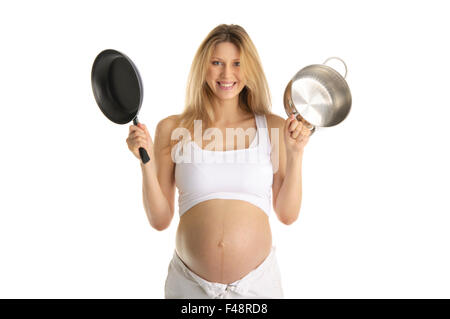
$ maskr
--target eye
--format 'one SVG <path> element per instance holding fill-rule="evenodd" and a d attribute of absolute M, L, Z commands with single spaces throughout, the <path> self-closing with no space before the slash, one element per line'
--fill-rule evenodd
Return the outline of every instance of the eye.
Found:
<path fill-rule="evenodd" d="M 213 61 L 212 63 L 213 65 L 217 65 L 223 62 L 217 61 Z M 237 66 L 240 66 L 240 62 L 235 62 L 236 67 Z"/>

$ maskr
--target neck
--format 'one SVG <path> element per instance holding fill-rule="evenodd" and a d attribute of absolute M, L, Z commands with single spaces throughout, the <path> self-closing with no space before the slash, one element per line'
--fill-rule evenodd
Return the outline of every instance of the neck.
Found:
<path fill-rule="evenodd" d="M 240 108 L 239 107 L 239 96 L 234 97 L 236 98 L 225 100 L 220 100 L 216 99 L 215 103 L 213 105 L 214 112 L 216 125 L 227 125 L 236 123 L 242 120 L 243 116 L 247 113 Z"/>

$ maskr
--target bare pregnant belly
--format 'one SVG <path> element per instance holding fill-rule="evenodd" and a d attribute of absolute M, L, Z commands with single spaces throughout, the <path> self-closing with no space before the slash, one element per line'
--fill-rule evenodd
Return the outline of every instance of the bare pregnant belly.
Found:
<path fill-rule="evenodd" d="M 272 237 L 268 217 L 261 209 L 247 202 L 238 200 L 214 199 L 202 202 L 189 210 L 181 216 L 176 238 L 176 249 L 178 254 L 188 268 L 195 273 L 208 281 L 228 284 L 240 279 L 261 264 L 270 252 L 272 245 Z"/>

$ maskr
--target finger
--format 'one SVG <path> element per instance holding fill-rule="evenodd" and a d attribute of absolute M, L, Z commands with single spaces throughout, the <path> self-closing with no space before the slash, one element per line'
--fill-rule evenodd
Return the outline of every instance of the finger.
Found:
<path fill-rule="evenodd" d="M 305 135 L 303 129 L 299 129 L 292 133 L 293 136 L 292 137 L 297 140 L 300 139 L 302 139 Z"/>
<path fill-rule="evenodd" d="M 146 126 L 145 127 L 145 123 L 143 126 L 145 131 L 146 136 L 151 139 L 151 136 Z"/>
<path fill-rule="evenodd" d="M 144 148 L 146 150 L 148 149 L 147 144 L 143 142 L 139 142 L 141 143 L 138 143 L 137 147 L 138 149 L 140 148 Z"/>
<path fill-rule="evenodd" d="M 302 135 L 301 135 L 299 136 L 295 139 L 295 142 L 299 144 L 306 142 L 305 141 L 305 139 L 306 137 Z"/>
<path fill-rule="evenodd" d="M 297 138 L 298 135 L 302 133 L 303 128 L 303 124 L 300 122 L 299 121 L 296 127 L 292 133 L 291 132 L 291 136 L 294 138 Z"/>
<path fill-rule="evenodd" d="M 137 137 L 136 140 L 139 145 L 147 145 L 147 138 L 145 137 Z"/>
<path fill-rule="evenodd" d="M 304 126 L 303 124 L 305 133 L 304 135 L 309 136 L 311 135 L 312 131 L 311 132 L 312 126 L 307 124 L 308 123 L 304 123 Z"/>
<path fill-rule="evenodd" d="M 285 121 L 285 133 L 288 134 L 290 133 L 290 124 L 291 124 L 293 120 L 295 120 L 294 118 L 290 117 Z"/>
<path fill-rule="evenodd" d="M 296 128 L 294 132 L 291 133 L 291 137 L 295 139 L 300 135 L 301 135 L 301 128 Z"/>
<path fill-rule="evenodd" d="M 298 143 L 302 143 L 306 144 L 308 142 L 309 138 L 309 136 L 301 135 L 299 137 L 298 136 L 296 140 Z"/>
<path fill-rule="evenodd" d="M 303 123 L 306 128 L 307 128 L 311 131 L 314 127 L 313 125 L 305 121 L 304 123 Z"/>
<path fill-rule="evenodd" d="M 288 131 L 290 132 L 293 132 L 298 125 L 300 123 L 295 119 L 294 119 L 289 123 L 289 127 Z"/>
<path fill-rule="evenodd" d="M 146 135 L 144 131 L 140 130 L 136 130 L 132 132 L 128 135 L 133 138 L 136 137 L 140 136 L 141 137 L 146 137 Z"/>
<path fill-rule="evenodd" d="M 285 124 L 288 128 L 289 126 L 289 124 L 294 120 L 296 119 L 292 116 L 288 118 L 287 118 L 285 122 Z"/>
<path fill-rule="evenodd" d="M 311 130 L 307 127 L 305 125 L 304 130 L 303 136 L 304 135 L 308 137 L 311 135 Z"/>
<path fill-rule="evenodd" d="M 145 130 L 142 128 L 138 126 L 134 126 L 131 128 L 131 132 L 140 132 L 145 135 Z"/>
<path fill-rule="evenodd" d="M 142 123 L 138 123 L 138 125 L 143 131 L 146 135 L 149 135 L 148 129 L 147 129 L 146 125 Z"/>
<path fill-rule="evenodd" d="M 130 127 L 129 131 L 130 133 L 133 132 L 137 131 L 140 132 L 138 131 L 142 132 L 146 132 L 141 128 L 137 126 L 133 125 L 131 126 Z"/>
<path fill-rule="evenodd" d="M 127 141 L 132 144 L 138 143 L 139 139 L 146 140 L 146 137 L 134 134 L 128 137 Z"/>
<path fill-rule="evenodd" d="M 310 129 L 306 127 L 306 124 L 302 129 L 299 135 L 300 135 L 305 139 L 310 138 L 308 137 L 312 134 L 311 133 Z"/>

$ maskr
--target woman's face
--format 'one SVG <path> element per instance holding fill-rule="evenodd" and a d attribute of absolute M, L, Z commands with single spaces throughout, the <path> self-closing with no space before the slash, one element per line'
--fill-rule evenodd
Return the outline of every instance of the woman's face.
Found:
<path fill-rule="evenodd" d="M 229 42 L 222 42 L 217 45 L 214 50 L 209 64 L 206 79 L 207 83 L 218 99 L 225 100 L 237 97 L 241 91 L 245 86 L 244 80 L 241 76 L 240 69 L 240 53 L 238 48 L 233 44 Z"/>

